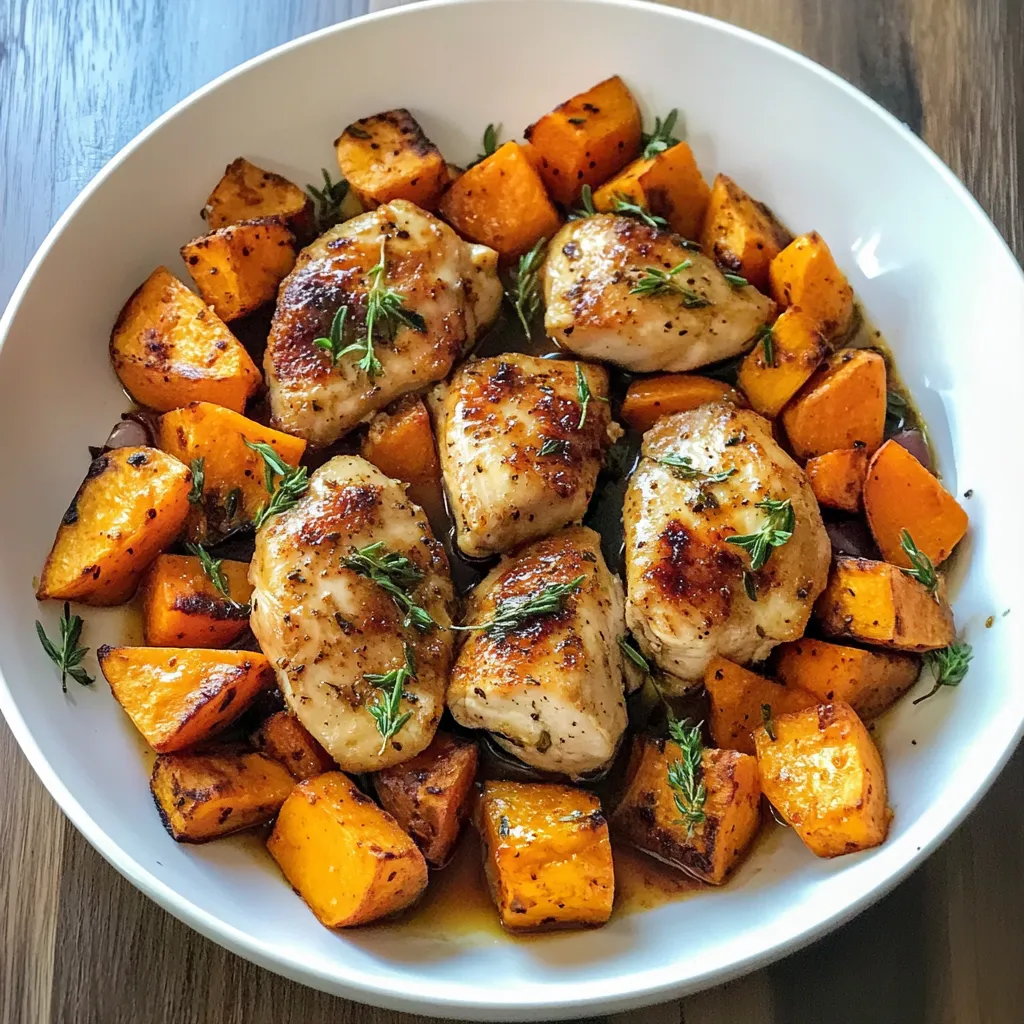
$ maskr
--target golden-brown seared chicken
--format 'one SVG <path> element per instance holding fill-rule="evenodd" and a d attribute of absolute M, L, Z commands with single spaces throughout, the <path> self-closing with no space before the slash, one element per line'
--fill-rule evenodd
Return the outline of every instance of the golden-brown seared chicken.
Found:
<path fill-rule="evenodd" d="M 301 252 L 294 268 L 281 285 L 264 361 L 274 426 L 319 444 L 331 443 L 392 399 L 446 377 L 455 361 L 496 316 L 502 298 L 495 251 L 462 241 L 449 226 L 407 201 L 396 200 L 332 228 Z M 424 331 L 400 323 L 389 341 L 387 322 L 378 317 L 373 348 L 381 369 L 374 377 L 357 365 L 363 353 L 351 351 L 333 362 L 331 354 L 315 344 L 317 338 L 329 338 L 337 310 L 348 306 L 342 345 L 354 344 L 365 338 L 368 292 L 379 275 L 378 286 L 399 292 L 405 308 L 423 319 Z M 383 243 L 384 271 L 378 275 L 370 273 L 380 263 Z"/>
<path fill-rule="evenodd" d="M 565 348 L 585 358 L 611 362 L 634 372 L 685 371 L 742 353 L 772 310 L 774 303 L 752 287 L 733 287 L 708 257 L 683 247 L 678 236 L 653 228 L 634 218 L 605 214 L 569 222 L 551 241 L 543 271 L 547 332 Z M 655 292 L 634 292 L 646 275 Z M 648 273 L 649 269 L 665 275 L 659 284 Z"/>
<path fill-rule="evenodd" d="M 610 573 L 601 553 L 599 535 L 585 527 L 572 527 L 521 549 L 506 558 L 477 586 L 468 603 L 465 625 L 480 626 L 493 620 L 498 609 L 513 607 L 541 596 L 550 585 L 569 584 L 583 577 L 578 589 L 562 599 L 555 613 L 532 615 L 506 632 L 472 631 L 457 658 L 447 693 L 448 705 L 457 723 L 490 731 L 500 745 L 531 766 L 576 777 L 603 767 L 613 757 L 626 726 L 624 690 L 639 681 L 637 670 L 623 654 L 618 642 L 625 632 L 622 590 L 618 578 Z"/>
<path fill-rule="evenodd" d="M 253 585 L 251 625 L 262 649 L 275 666 L 280 687 L 292 711 L 345 771 L 375 771 L 411 758 L 430 743 L 440 718 L 453 648 L 449 611 L 454 594 L 444 551 L 433 538 L 423 512 L 406 498 L 405 487 L 357 456 L 337 456 L 313 473 L 307 494 L 291 509 L 272 518 L 258 531 L 249 577 Z M 376 581 L 345 564 L 356 551 L 380 542 L 384 547 L 372 553 L 380 560 L 390 553 L 409 560 L 401 587 L 441 627 L 421 631 L 406 622 L 406 613 Z M 404 679 L 400 712 L 411 716 L 386 743 L 370 707 L 383 701 L 385 692 L 365 676 L 383 675 L 405 667 L 408 649 L 416 676 Z"/>
<path fill-rule="evenodd" d="M 763 659 L 777 643 L 801 637 L 816 598 L 826 585 L 831 549 L 815 499 L 801 469 L 773 440 L 770 424 L 756 413 L 720 402 L 663 418 L 644 435 L 641 461 L 630 481 L 624 502 L 627 578 L 627 623 L 644 653 L 674 678 L 679 690 L 699 681 L 711 657 L 718 655 L 743 664 Z M 769 523 L 770 509 L 756 507 L 767 500 L 791 503 L 795 522 L 790 540 L 771 549 L 765 566 L 751 573 L 752 550 L 726 542 L 728 537 L 756 534 Z M 776 525 L 785 526 L 785 510 L 778 511 Z"/>
<path fill-rule="evenodd" d="M 465 364 L 447 385 L 440 385 L 433 395 L 441 466 L 451 509 L 456 521 L 458 547 L 470 557 L 485 557 L 581 519 L 591 498 L 606 449 L 620 429 L 611 420 L 608 402 L 608 374 L 602 367 L 511 353 Z M 579 374 L 584 378 L 582 389 L 592 394 L 584 417 Z"/>

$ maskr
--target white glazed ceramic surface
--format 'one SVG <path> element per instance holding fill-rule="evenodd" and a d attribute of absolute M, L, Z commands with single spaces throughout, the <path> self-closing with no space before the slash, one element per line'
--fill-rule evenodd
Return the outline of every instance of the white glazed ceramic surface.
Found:
<path fill-rule="evenodd" d="M 98 176 L 56 226 L 29 268 L 0 326 L 0 433 L 11 494 L 0 505 L 0 706 L 36 771 L 71 819 L 108 860 L 162 906 L 216 941 L 277 972 L 340 995 L 405 1010 L 458 1017 L 548 1019 L 651 1003 L 728 979 L 821 935 L 894 885 L 962 819 L 1012 751 L 1024 719 L 1024 655 L 1016 626 L 1021 616 L 1020 478 L 1015 416 L 1023 407 L 1024 278 L 1008 250 L 968 194 L 924 146 L 872 102 L 817 66 L 761 38 L 676 10 L 623 2 L 501 0 L 474 4 L 426 4 L 325 30 L 251 62 L 191 97 L 141 135 Z M 303 184 L 334 163 L 331 142 L 348 121 L 374 111 L 407 104 L 450 159 L 464 161 L 476 154 L 482 128 L 494 120 L 511 135 L 559 101 L 613 72 L 622 74 L 641 100 L 647 117 L 680 106 L 700 166 L 708 178 L 721 169 L 775 209 L 794 231 L 819 230 L 898 356 L 899 368 L 931 428 L 943 471 L 956 494 L 973 488 L 955 612 L 976 652 L 967 683 L 915 708 L 905 700 L 879 728 L 895 817 L 890 839 L 875 852 L 819 862 L 788 832 L 761 846 L 730 885 L 646 912 L 616 917 L 603 929 L 514 942 L 489 934 L 412 935 L 393 928 L 336 934 L 321 927 L 250 840 L 178 847 L 166 834 L 151 803 L 142 745 L 103 683 L 64 696 L 34 634 L 32 588 L 58 521 L 86 468 L 86 443 L 100 444 L 126 402 L 106 359 L 110 326 L 126 298 L 158 262 L 185 278 L 177 247 L 203 229 L 197 211 L 225 165 L 240 153 Z M 117 613 L 88 614 L 87 644 L 119 640 Z"/>

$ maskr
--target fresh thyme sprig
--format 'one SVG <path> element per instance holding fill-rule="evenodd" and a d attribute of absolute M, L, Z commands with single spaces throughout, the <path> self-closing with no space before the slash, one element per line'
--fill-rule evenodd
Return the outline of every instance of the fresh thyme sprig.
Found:
<path fill-rule="evenodd" d="M 934 695 L 943 686 L 957 687 L 967 674 L 973 655 L 971 644 L 963 642 L 957 642 L 947 647 L 926 653 L 924 657 L 925 663 L 933 673 L 934 685 L 928 693 L 914 700 L 913 705 L 918 704 Z"/>
<path fill-rule="evenodd" d="M 673 791 L 675 806 L 681 817 L 674 823 L 686 826 L 688 838 L 696 827 L 705 821 L 705 806 L 707 795 L 702 766 L 703 743 L 699 724 L 691 727 L 687 719 L 677 720 L 670 713 L 668 723 L 670 737 L 679 745 L 682 757 L 671 762 L 668 767 L 668 782 Z"/>
<path fill-rule="evenodd" d="M 201 544 L 186 542 L 185 547 L 191 554 L 199 559 L 204 573 L 211 582 L 216 590 L 223 596 L 234 610 L 248 614 L 251 610 L 250 605 L 238 602 L 231 596 L 229 585 L 222 569 L 223 560 L 214 558 Z"/>
<path fill-rule="evenodd" d="M 492 123 L 487 125 L 482 138 L 483 152 L 477 155 L 476 159 L 469 163 L 468 167 L 475 166 L 491 155 L 496 151 L 501 130 L 501 124 L 496 125 Z"/>
<path fill-rule="evenodd" d="M 315 338 L 313 344 L 331 356 L 332 365 L 336 365 L 342 355 L 346 351 L 343 338 L 345 322 L 349 312 L 349 305 L 342 305 L 334 314 L 328 336 Z"/>
<path fill-rule="evenodd" d="M 723 272 L 724 279 L 734 288 L 740 288 L 748 286 L 749 283 L 747 279 L 741 275 L 730 272 Z"/>
<path fill-rule="evenodd" d="M 532 324 L 540 306 L 540 292 L 539 271 L 544 262 L 547 243 L 547 238 L 542 236 L 527 253 L 521 256 L 511 286 L 506 292 L 506 296 L 513 305 L 527 339 L 532 337 Z"/>
<path fill-rule="evenodd" d="M 760 343 L 762 346 L 764 363 L 767 368 L 775 368 L 776 364 L 774 346 L 774 329 L 773 325 L 767 324 L 763 324 L 758 330 L 755 336 L 755 343 Z"/>
<path fill-rule="evenodd" d="M 59 624 L 60 637 L 59 646 L 49 639 L 40 621 L 36 620 L 35 624 L 38 637 L 44 650 L 60 671 L 62 690 L 67 694 L 67 676 L 71 676 L 79 685 L 90 686 L 95 679 L 80 665 L 90 648 L 79 645 L 83 625 L 83 621 L 80 616 L 71 614 L 69 602 L 65 602 Z"/>
<path fill-rule="evenodd" d="M 570 211 L 568 215 L 568 220 L 575 220 L 584 219 L 588 217 L 595 216 L 597 212 L 593 203 L 592 187 L 588 184 L 586 184 L 582 187 L 580 200 L 581 206 Z"/>
<path fill-rule="evenodd" d="M 264 463 L 265 485 L 270 497 L 268 502 L 257 509 L 253 517 L 253 526 L 257 531 L 270 518 L 295 506 L 306 491 L 309 483 L 306 466 L 292 467 L 269 445 L 263 442 L 254 442 L 244 439 L 246 446 L 260 455 Z M 275 484 L 275 477 L 281 478 Z"/>
<path fill-rule="evenodd" d="M 627 195 L 623 193 L 619 193 L 614 197 L 613 212 L 620 215 L 634 217 L 639 219 L 649 226 L 656 229 L 667 229 L 669 225 L 666 219 L 660 216 L 653 214 L 641 205 L 636 203 Z"/>
<path fill-rule="evenodd" d="M 355 551 L 342 561 L 345 567 L 371 580 L 387 593 L 398 608 L 405 613 L 404 626 L 413 628 L 420 632 L 427 632 L 439 625 L 427 611 L 413 600 L 411 593 L 425 577 L 423 571 L 407 557 L 396 552 L 388 551 L 384 541 L 379 541 Z"/>
<path fill-rule="evenodd" d="M 378 731 L 383 738 L 378 754 L 383 754 L 389 742 L 412 716 L 412 712 L 400 713 L 401 705 L 405 684 L 416 677 L 416 666 L 412 650 L 407 644 L 403 644 L 405 664 L 401 667 L 382 674 L 364 674 L 363 678 L 382 691 L 368 707 L 369 712 L 375 720 Z"/>
<path fill-rule="evenodd" d="M 900 535 L 900 541 L 901 547 L 911 562 L 912 568 L 902 568 L 901 571 L 923 585 L 933 597 L 937 597 L 939 585 L 939 577 L 932 562 L 928 556 L 919 550 L 908 530 L 902 529 Z"/>
<path fill-rule="evenodd" d="M 681 141 L 672 134 L 678 117 L 678 110 L 674 107 L 663 120 L 656 116 L 654 129 L 650 134 L 642 133 L 641 142 L 643 147 L 642 158 L 647 160 L 676 145 Z"/>
<path fill-rule="evenodd" d="M 700 480 L 704 482 L 713 484 L 723 482 L 738 471 L 734 468 L 712 473 L 697 469 L 692 464 L 692 458 L 688 456 L 681 456 L 670 453 L 653 460 L 658 463 L 669 467 L 673 475 L 680 479 L 689 480 Z"/>
<path fill-rule="evenodd" d="M 322 167 L 322 173 L 324 181 L 322 188 L 317 188 L 312 185 L 307 185 L 307 192 L 314 205 L 314 219 L 317 231 L 320 235 L 341 221 L 340 207 L 350 188 L 344 177 L 337 182 L 332 182 L 329 172 Z"/>
<path fill-rule="evenodd" d="M 588 377 L 582 368 L 581 364 L 577 363 L 575 369 L 578 400 L 581 409 L 580 418 L 577 425 L 577 429 L 582 429 L 586 420 L 590 400 L 609 402 L 609 398 L 593 395 L 591 390 Z"/>
<path fill-rule="evenodd" d="M 477 625 L 452 627 L 464 631 L 480 631 L 497 640 L 503 640 L 534 618 L 561 612 L 568 597 L 578 591 L 586 579 L 586 575 L 580 575 L 569 583 L 547 583 L 539 593 L 530 596 L 509 598 L 498 602 L 493 616 L 488 622 Z"/>
<path fill-rule="evenodd" d="M 783 500 L 769 499 L 756 503 L 755 507 L 764 510 L 767 514 L 763 523 L 756 533 L 745 535 L 727 537 L 725 542 L 741 547 L 750 554 L 750 570 L 755 572 L 765 565 L 773 549 L 782 546 L 791 539 L 795 524 L 795 513 L 789 498 Z"/>
<path fill-rule="evenodd" d="M 203 495 L 205 480 L 205 458 L 199 457 L 192 460 L 190 464 L 190 469 L 192 476 L 192 485 L 188 497 L 188 502 L 193 505 L 201 506 L 203 502 Z"/>
<path fill-rule="evenodd" d="M 629 660 L 646 674 L 651 675 L 651 666 L 639 649 L 630 635 L 626 634 L 618 638 L 618 644 L 623 653 Z"/>
<path fill-rule="evenodd" d="M 677 275 L 692 267 L 692 260 L 686 259 L 667 271 L 659 267 L 646 267 L 642 275 L 630 290 L 630 294 L 653 296 L 669 293 L 676 293 L 682 297 L 684 308 L 692 309 L 706 307 L 712 304 L 707 298 L 676 279 Z"/>
<path fill-rule="evenodd" d="M 774 743 L 776 736 L 772 708 L 770 704 L 766 703 L 761 703 L 761 714 L 763 726 L 767 735 Z"/>
<path fill-rule="evenodd" d="M 545 457 L 555 455 L 565 455 L 569 453 L 571 446 L 571 442 L 567 439 L 561 439 L 545 437 L 541 446 L 538 452 L 538 457 Z"/>

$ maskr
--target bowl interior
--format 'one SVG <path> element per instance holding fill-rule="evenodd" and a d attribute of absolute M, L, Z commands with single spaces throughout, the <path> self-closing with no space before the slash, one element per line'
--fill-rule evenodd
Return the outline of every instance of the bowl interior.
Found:
<path fill-rule="evenodd" d="M 1024 282 L 1014 259 L 965 191 L 906 130 L 841 81 L 779 47 L 715 22 L 652 5 L 564 0 L 501 0 L 475 4 L 426 4 L 324 32 L 259 59 L 192 98 L 148 131 L 105 171 L 65 217 L 8 309 L 0 361 L 0 429 L 17 498 L 0 503 L 0 704 L 37 770 L 79 828 L 121 870 L 172 912 L 240 953 L 309 984 L 378 1004 L 454 1016 L 545 1018 L 632 1005 L 702 987 L 767 960 L 849 916 L 906 872 L 965 814 L 1013 747 L 1024 719 L 1024 653 L 1013 629 L 1021 569 L 1019 476 L 1007 471 L 1010 410 L 1021 405 Z M 389 107 L 408 105 L 449 158 L 462 163 L 476 154 L 483 126 L 498 121 L 509 138 L 560 100 L 612 73 L 623 74 L 651 118 L 677 106 L 705 177 L 722 170 L 775 209 L 794 231 L 819 230 L 896 354 L 899 368 L 932 431 L 942 470 L 972 516 L 956 601 L 957 618 L 976 653 L 967 683 L 917 707 L 904 701 L 876 730 L 887 765 L 895 819 L 890 840 L 877 851 L 825 863 L 810 857 L 793 835 L 780 832 L 761 845 L 731 885 L 646 912 L 618 917 L 602 930 L 513 942 L 469 930 L 425 935 L 393 928 L 334 934 L 320 927 L 250 839 L 186 848 L 170 841 L 151 805 L 143 747 L 101 680 L 90 692 L 73 685 L 66 700 L 34 635 L 32 588 L 58 521 L 87 466 L 86 444 L 100 444 L 126 402 L 106 358 L 110 327 L 125 298 L 159 262 L 185 278 L 177 247 L 204 229 L 197 212 L 225 165 L 239 154 L 304 184 L 334 165 L 331 142 L 350 119 Z M 118 612 L 86 614 L 86 644 L 118 643 L 124 625 Z M 585 54 L 568 62 L 566 47 L 585 40 Z"/>

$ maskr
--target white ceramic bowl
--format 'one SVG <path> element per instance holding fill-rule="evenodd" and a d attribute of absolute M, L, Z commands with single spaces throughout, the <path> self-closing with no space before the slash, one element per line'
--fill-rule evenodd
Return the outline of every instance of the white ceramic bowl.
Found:
<path fill-rule="evenodd" d="M 72 204 L 33 259 L 0 325 L 0 425 L 9 495 L 0 505 L 0 707 L 34 767 L 72 821 L 113 865 L 166 909 L 208 936 L 265 967 L 339 995 L 404 1010 L 466 1018 L 545 1019 L 619 1009 L 678 996 L 761 965 L 828 931 L 889 889 L 936 847 L 984 792 L 1020 737 L 1024 712 L 1024 652 L 1019 638 L 1022 504 L 1015 426 L 1023 406 L 1024 278 L 1009 251 L 968 193 L 912 134 L 860 93 L 814 64 L 768 41 L 693 14 L 628 1 L 502 0 L 475 4 L 429 3 L 321 31 L 250 62 L 182 102 L 123 150 Z M 177 247 L 202 229 L 197 210 L 226 163 L 239 154 L 305 183 L 333 161 L 331 141 L 346 123 L 370 112 L 407 104 L 452 160 L 475 155 L 482 126 L 499 120 L 510 134 L 582 87 L 617 71 L 635 88 L 648 116 L 679 106 L 703 173 L 726 172 L 772 206 L 795 231 L 819 229 L 897 354 L 899 367 L 930 425 L 943 471 L 956 493 L 974 490 L 955 612 L 976 653 L 964 685 L 915 708 L 905 700 L 879 728 L 896 818 L 889 840 L 878 850 L 825 863 L 810 856 L 791 833 L 760 849 L 729 886 L 646 912 L 618 917 L 601 930 L 515 943 L 486 934 L 411 936 L 394 929 L 333 933 L 322 928 L 272 868 L 241 841 L 179 847 L 167 837 L 151 804 L 139 741 L 103 683 L 64 696 L 34 635 L 32 586 L 57 523 L 86 466 L 86 443 L 100 444 L 126 403 L 106 358 L 109 329 L 125 298 L 160 261 L 184 275 Z M 89 613 L 86 643 L 119 640 L 115 617 Z"/>

